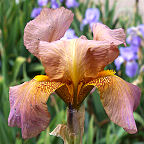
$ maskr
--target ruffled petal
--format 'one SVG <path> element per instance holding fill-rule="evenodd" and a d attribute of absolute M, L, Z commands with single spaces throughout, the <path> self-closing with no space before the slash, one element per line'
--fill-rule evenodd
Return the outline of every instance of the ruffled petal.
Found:
<path fill-rule="evenodd" d="M 33 137 L 37 135 L 42 131 L 46 129 L 49 123 L 50 119 L 50 115 L 48 111 L 46 103 L 50 94 L 54 92 L 57 88 L 61 87 L 63 84 L 59 82 L 52 82 L 48 81 L 48 77 L 46 76 L 36 76 L 35 78 L 28 82 L 26 82 L 17 86 L 10 87 L 9 93 L 10 107 L 10 112 L 8 120 L 8 125 L 12 127 L 16 126 L 21 128 L 22 130 L 22 137 L 25 138 L 29 138 Z"/>
<path fill-rule="evenodd" d="M 39 48 L 39 56 L 42 63 L 45 68 L 45 71 L 47 75 L 48 75 L 50 79 L 66 79 L 69 81 L 73 81 L 75 84 L 84 78 L 89 77 L 95 77 L 97 73 L 98 72 L 104 69 L 105 66 L 109 64 L 119 55 L 119 51 L 117 47 L 109 42 L 96 41 L 92 40 L 88 40 L 84 37 L 82 37 L 78 39 L 66 40 L 61 40 L 49 43 L 50 42 L 40 41 Z"/>
<path fill-rule="evenodd" d="M 62 7 L 61 8 L 55 9 L 43 8 L 39 16 L 38 16 L 33 20 L 28 23 L 27 24 L 24 31 L 24 44 L 29 51 L 34 55 L 38 57 L 38 45 L 40 40 L 49 42 L 57 40 L 63 37 L 64 35 L 64 34 L 69 27 L 73 19 L 73 13 L 69 10 Z"/>
<path fill-rule="evenodd" d="M 140 89 L 136 86 L 123 80 L 120 78 L 112 74 L 111 75 L 102 77 L 98 77 L 98 78 L 88 83 L 87 85 L 93 85 L 98 88 L 98 89 L 100 93 L 100 97 L 105 110 L 110 119 L 115 123 L 120 126 L 124 128 L 127 132 L 132 134 L 137 132 L 137 130 L 135 122 L 133 115 L 133 112 L 137 107 L 140 101 L 140 98 L 141 94 Z"/>
<path fill-rule="evenodd" d="M 125 44 L 126 35 L 125 34 L 123 29 L 121 28 L 112 30 L 108 27 L 106 25 L 99 23 L 97 23 L 93 25 L 93 37 L 94 35 L 93 39 L 95 40 L 102 41 L 106 41 L 111 42 L 115 45 Z"/>
<path fill-rule="evenodd" d="M 111 63 L 118 57 L 119 53 L 119 51 L 116 45 L 112 45 L 114 44 L 109 42 L 103 41 L 94 41 L 97 43 L 90 44 L 92 45 L 86 48 L 88 48 L 86 54 L 84 58 L 85 68 L 85 77 L 90 77 L 95 78 L 98 72 L 103 71 L 105 67 L 106 66 Z M 85 44 L 87 47 L 86 40 L 85 43 L 83 45 Z"/>

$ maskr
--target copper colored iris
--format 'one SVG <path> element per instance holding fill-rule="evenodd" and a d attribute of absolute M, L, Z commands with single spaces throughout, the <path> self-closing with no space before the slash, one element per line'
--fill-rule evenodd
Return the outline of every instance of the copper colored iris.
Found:
<path fill-rule="evenodd" d="M 115 75 L 114 71 L 110 70 L 104 70 L 105 66 L 114 61 L 119 54 L 118 45 L 125 43 L 125 35 L 123 29 L 116 29 L 112 30 L 103 24 L 97 23 L 93 25 L 93 40 L 88 40 L 84 35 L 77 39 L 65 40 L 61 39 L 70 25 L 73 19 L 73 13 L 69 10 L 63 8 L 53 9 L 44 8 L 40 15 L 26 25 L 24 32 L 24 44 L 29 51 L 40 60 L 45 69 L 46 75 L 41 75 L 35 76 L 32 80 L 17 86 L 10 87 L 9 95 L 10 99 L 10 106 L 11 108 L 8 121 L 9 126 L 16 126 L 21 128 L 23 138 L 30 138 L 35 136 L 48 127 L 50 119 L 50 115 L 48 111 L 46 103 L 50 94 L 55 91 L 67 105 L 71 105 L 73 109 L 78 109 L 85 98 L 94 86 L 98 89 L 102 103 L 107 114 L 112 121 L 123 128 L 130 133 L 136 133 L 137 130 L 133 115 L 133 112 L 139 104 L 140 96 L 140 90 L 138 87 L 123 80 L 119 77 Z"/>

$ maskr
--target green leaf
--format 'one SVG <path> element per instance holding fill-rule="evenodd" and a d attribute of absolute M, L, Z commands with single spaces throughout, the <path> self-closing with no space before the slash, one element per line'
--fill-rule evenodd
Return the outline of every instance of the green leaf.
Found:
<path fill-rule="evenodd" d="M 138 122 L 144 127 L 144 120 L 138 113 L 134 112 L 133 115 L 134 115 L 134 119 Z"/>
<path fill-rule="evenodd" d="M 109 124 L 106 132 L 106 144 L 110 144 L 111 140 L 110 135 L 111 137 L 111 126 Z"/>
<path fill-rule="evenodd" d="M 109 18 L 108 17 L 109 9 L 109 0 L 106 0 L 105 5 L 105 19 Z"/>
<path fill-rule="evenodd" d="M 29 67 L 28 72 L 32 72 L 43 71 L 44 70 L 44 66 L 43 68 L 42 64 L 38 63 L 34 64 L 30 64 Z"/>
<path fill-rule="evenodd" d="M 13 68 L 13 81 L 16 81 L 16 79 L 19 73 L 20 69 L 22 65 L 26 60 L 26 58 L 22 57 L 20 57 L 20 56 L 16 58 Z"/>
<path fill-rule="evenodd" d="M 91 117 L 88 128 L 87 142 L 87 143 L 92 144 L 93 144 L 94 136 L 94 131 L 95 133 L 94 126 L 94 116 L 91 116 Z"/>
<path fill-rule="evenodd" d="M 92 98 L 94 109 L 95 115 L 96 113 L 96 119 L 97 117 L 98 121 L 101 121 L 105 119 L 106 117 L 107 119 L 107 116 L 104 109 L 100 99 L 100 97 L 97 91 L 96 91 L 92 93 Z"/>

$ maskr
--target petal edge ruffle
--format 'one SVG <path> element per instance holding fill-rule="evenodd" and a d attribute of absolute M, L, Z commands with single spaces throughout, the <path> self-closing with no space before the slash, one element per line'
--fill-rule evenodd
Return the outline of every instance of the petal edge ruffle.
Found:
<path fill-rule="evenodd" d="M 103 24 L 99 23 L 95 23 L 93 26 L 93 33 L 94 37 L 93 38 L 94 40 L 103 41 L 111 42 L 115 45 L 117 45 L 117 46 L 121 44 L 125 44 L 126 35 L 125 34 L 123 29 L 122 28 L 116 29 L 111 30 L 110 28 Z"/>
<path fill-rule="evenodd" d="M 58 40 L 63 37 L 66 31 L 69 27 L 73 19 L 73 14 L 70 10 L 66 9 L 63 7 L 55 9 L 46 8 L 43 8 L 39 16 L 38 16 L 33 20 L 28 23 L 27 24 L 24 30 L 24 44 L 29 51 L 34 55 L 38 57 L 38 45 L 40 41 L 45 41 L 49 42 Z"/>
<path fill-rule="evenodd" d="M 8 120 L 8 125 L 12 127 L 16 126 L 22 129 L 22 137 L 25 138 L 29 138 L 33 137 L 37 135 L 42 131 L 46 129 L 49 123 L 50 119 L 50 115 L 48 111 L 46 103 L 50 94 L 52 93 L 58 88 L 63 85 L 62 83 L 58 82 L 37 81 L 35 79 L 30 80 L 32 81 L 26 82 L 17 86 L 10 87 L 9 93 L 10 107 L 10 112 Z"/>
<path fill-rule="evenodd" d="M 100 93 L 100 97 L 105 110 L 110 119 L 111 120 L 118 125 L 124 128 L 127 132 L 132 134 L 137 132 L 137 130 L 135 122 L 133 115 L 133 112 L 137 107 L 139 105 L 141 93 L 139 88 L 136 86 L 123 80 L 117 76 L 111 75 L 112 76 L 102 77 L 101 77 L 90 82 L 86 85 L 93 85 L 97 87 Z"/>

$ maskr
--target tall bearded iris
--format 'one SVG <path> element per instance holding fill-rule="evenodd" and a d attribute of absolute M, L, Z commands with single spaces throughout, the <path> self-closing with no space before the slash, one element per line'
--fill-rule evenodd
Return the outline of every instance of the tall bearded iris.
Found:
<path fill-rule="evenodd" d="M 125 35 L 122 29 L 111 30 L 103 24 L 97 23 L 93 26 L 93 33 L 94 37 L 93 40 L 88 40 L 85 36 L 75 39 L 61 39 L 70 25 L 73 19 L 73 14 L 71 11 L 64 8 L 52 9 L 44 8 L 38 17 L 28 23 L 25 28 L 24 33 L 24 44 L 28 50 L 40 60 L 45 69 L 46 75 L 41 75 L 35 76 L 32 80 L 17 86 L 10 87 L 9 95 L 10 99 L 10 108 L 11 108 L 8 121 L 9 126 L 17 126 L 21 128 L 23 138 L 30 138 L 35 136 L 48 127 L 50 119 L 50 115 L 47 109 L 46 103 L 49 97 L 49 95 L 55 91 L 68 106 L 70 105 L 72 109 L 78 109 L 85 98 L 94 86 L 98 89 L 102 103 L 107 114 L 112 121 L 123 128 L 130 133 L 135 133 L 137 130 L 133 115 L 133 111 L 137 108 L 140 98 L 140 89 L 136 86 L 129 83 L 116 76 L 112 70 L 104 70 L 105 66 L 111 63 L 119 54 L 118 45 L 119 45 L 125 42 Z"/>

